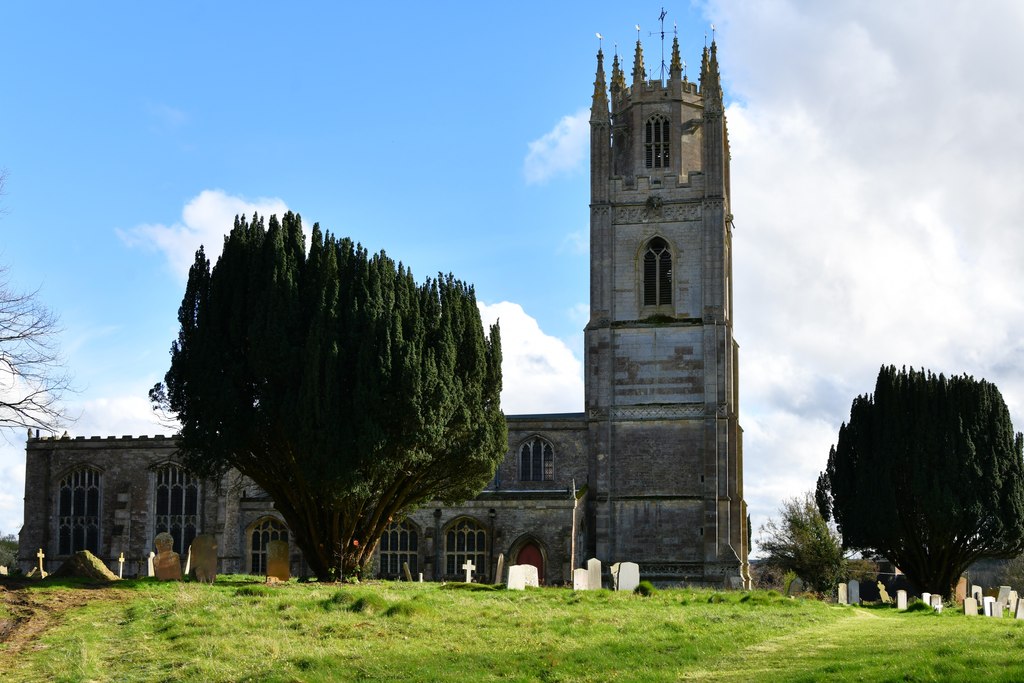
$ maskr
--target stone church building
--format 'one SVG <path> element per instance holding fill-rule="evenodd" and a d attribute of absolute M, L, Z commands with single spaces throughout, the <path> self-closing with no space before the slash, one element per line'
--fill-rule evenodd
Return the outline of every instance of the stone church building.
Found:
<path fill-rule="evenodd" d="M 376 571 L 383 577 L 399 577 L 403 561 L 428 581 L 461 577 L 463 562 L 473 560 L 479 580 L 493 581 L 497 555 L 504 554 L 506 564 L 536 564 L 542 581 L 552 586 L 570 581 L 572 570 L 594 556 L 606 563 L 637 561 L 643 578 L 666 584 L 749 585 L 747 509 L 743 499 L 742 432 L 738 423 L 738 351 L 733 337 L 732 246 L 728 140 L 715 43 L 704 49 L 699 85 L 684 77 L 676 39 L 666 80 L 647 80 L 641 43 L 637 41 L 629 82 L 616 54 L 606 81 L 603 52 L 598 51 L 591 117 L 590 318 L 585 330 L 585 404 L 581 413 L 508 416 L 509 448 L 492 481 L 477 497 L 459 506 L 426 506 L 393 525 L 379 545 Z M 44 550 L 47 570 L 56 569 L 74 550 L 89 549 L 114 569 L 123 552 L 126 576 L 143 573 L 156 533 L 170 531 L 182 556 L 195 534 L 212 532 L 218 540 L 219 572 L 265 573 L 267 542 L 290 537 L 287 526 L 264 491 L 234 472 L 217 481 L 201 481 L 178 464 L 173 437 L 36 437 L 28 439 L 24 520 L 18 557 L 24 571 L 35 565 L 37 548 Z M 292 573 L 306 574 L 301 552 L 292 544 Z"/>

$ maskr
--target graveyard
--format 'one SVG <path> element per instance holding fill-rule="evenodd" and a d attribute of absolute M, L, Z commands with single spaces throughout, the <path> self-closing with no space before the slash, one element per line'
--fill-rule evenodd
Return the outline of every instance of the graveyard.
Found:
<path fill-rule="evenodd" d="M 1024 674 L 1018 654 L 1024 643 L 1024 619 L 969 616 L 949 605 L 942 612 L 912 599 L 905 611 L 892 604 L 844 605 L 770 591 L 662 589 L 645 596 L 631 590 L 612 590 L 607 571 L 600 589 L 525 585 L 519 590 L 484 583 L 374 582 L 347 584 L 288 581 L 267 582 L 265 577 L 218 575 L 212 584 L 193 580 L 126 579 L 101 582 L 52 576 L 42 581 L 0 576 L 0 678 L 19 681 L 164 680 L 236 681 L 241 680 L 451 680 L 556 681 L 752 680 L 770 672 L 772 680 L 929 680 L 962 679 L 1019 680 Z"/>

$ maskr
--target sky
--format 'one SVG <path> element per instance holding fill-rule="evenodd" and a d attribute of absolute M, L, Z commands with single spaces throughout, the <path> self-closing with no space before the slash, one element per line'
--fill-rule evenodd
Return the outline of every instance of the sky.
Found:
<path fill-rule="evenodd" d="M 6 3 L 0 14 L 0 167 L 7 175 L 0 207 L 0 257 L 11 289 L 32 292 L 60 318 L 59 344 L 77 391 L 66 398 L 71 436 L 167 433 L 149 409 L 146 391 L 166 373 L 188 266 L 201 243 L 215 257 L 236 213 L 297 211 L 305 220 L 399 259 L 420 279 L 447 271 L 474 284 L 485 319 L 502 321 L 505 413 L 580 412 L 583 408 L 582 351 L 588 304 L 589 111 L 600 31 L 605 52 L 632 56 L 638 23 L 651 76 L 661 62 L 660 3 L 542 3 L 395 3 L 382 10 L 368 3 Z M 692 81 L 713 23 L 725 93 L 731 153 L 736 338 L 740 345 L 740 419 L 744 430 L 745 490 L 754 533 L 785 499 L 812 490 L 854 396 L 871 391 L 880 365 L 891 364 L 988 379 L 1001 389 L 1017 429 L 1024 429 L 1024 132 L 1024 4 L 1014 1 L 765 0 L 761 2 L 666 3 L 667 51 L 675 23 Z M 0 535 L 21 529 L 24 494 L 24 430 L 17 429 L 0 442 Z"/>

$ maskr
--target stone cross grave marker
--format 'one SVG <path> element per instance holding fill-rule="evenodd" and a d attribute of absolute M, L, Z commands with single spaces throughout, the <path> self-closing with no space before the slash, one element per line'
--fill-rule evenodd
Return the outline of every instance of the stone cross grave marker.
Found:
<path fill-rule="evenodd" d="M 848 583 L 848 593 L 849 603 L 852 605 L 856 605 L 860 604 L 859 583 L 856 579 L 851 579 Z"/>
<path fill-rule="evenodd" d="M 461 567 L 465 572 L 465 583 L 472 583 L 472 574 L 476 567 L 473 563 L 471 559 L 467 559 L 465 563 Z"/>
<path fill-rule="evenodd" d="M 602 587 L 602 569 L 600 559 L 592 558 L 587 561 L 588 579 L 589 590 L 600 590 Z"/>
<path fill-rule="evenodd" d="M 123 579 L 123 567 L 125 559 L 123 552 L 119 554 L 118 562 L 119 566 L 118 571 L 118 577 Z"/>
<path fill-rule="evenodd" d="M 173 536 L 166 532 L 161 532 L 153 539 L 157 550 L 153 565 L 155 576 L 158 580 L 182 580 L 182 571 L 179 553 L 173 552 Z"/>
<path fill-rule="evenodd" d="M 151 551 L 148 557 L 148 561 L 147 574 L 148 577 L 155 577 L 154 565 L 155 553 Z"/>
<path fill-rule="evenodd" d="M 45 555 L 40 547 L 36 555 L 38 559 L 38 566 L 40 578 L 46 578 L 47 574 L 44 569 L 44 561 Z"/>
<path fill-rule="evenodd" d="M 585 568 L 578 568 L 573 570 L 573 590 L 589 590 L 589 571 Z"/>
<path fill-rule="evenodd" d="M 290 577 L 290 563 L 288 542 L 283 540 L 272 540 L 267 543 L 267 574 L 268 578 L 273 577 L 281 581 L 287 581 Z"/>
<path fill-rule="evenodd" d="M 631 562 L 614 563 L 611 568 L 614 589 L 618 591 L 624 591 L 631 592 L 636 589 L 639 584 L 639 568 L 638 564 Z"/>
<path fill-rule="evenodd" d="M 848 586 L 844 583 L 839 583 L 838 586 L 838 590 L 837 603 L 841 605 L 845 605 L 849 604 L 848 597 Z"/>
<path fill-rule="evenodd" d="M 512 590 L 524 590 L 527 586 L 534 587 L 539 587 L 537 567 L 529 564 L 521 565 L 509 565 L 507 589 Z"/>
<path fill-rule="evenodd" d="M 877 587 L 879 591 L 880 599 L 882 603 L 887 604 L 891 603 L 892 601 L 891 597 L 888 594 L 883 583 L 881 581 L 877 581 Z"/>
<path fill-rule="evenodd" d="M 998 588 L 997 602 L 1004 604 L 1007 604 L 1011 587 L 1009 586 L 1003 585 Z"/>
<path fill-rule="evenodd" d="M 906 590 L 901 589 L 897 591 L 897 609 L 902 611 L 907 609 L 907 594 Z"/>
<path fill-rule="evenodd" d="M 500 553 L 497 559 L 495 569 L 495 573 L 494 577 L 493 584 L 498 584 L 502 583 L 503 579 L 504 569 L 504 554 Z"/>
<path fill-rule="evenodd" d="M 978 607 L 977 600 L 973 597 L 965 597 L 963 605 L 964 607 L 964 614 L 970 616 L 978 616 Z"/>
<path fill-rule="evenodd" d="M 197 581 L 210 584 L 215 583 L 217 571 L 217 542 L 215 536 L 211 534 L 199 534 L 192 542 L 190 549 L 190 557 L 193 565 L 194 575 Z"/>
<path fill-rule="evenodd" d="M 408 561 L 403 561 L 402 565 L 402 569 L 404 578 L 407 582 L 412 582 L 412 576 Z"/>

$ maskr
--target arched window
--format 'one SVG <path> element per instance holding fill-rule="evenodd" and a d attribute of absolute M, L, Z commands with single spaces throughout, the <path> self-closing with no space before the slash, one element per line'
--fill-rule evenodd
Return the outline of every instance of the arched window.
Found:
<path fill-rule="evenodd" d="M 475 566 L 474 573 L 481 576 L 486 576 L 487 546 L 487 533 L 483 526 L 479 524 L 474 520 L 463 518 L 450 527 L 446 534 L 445 553 L 445 574 L 450 577 L 465 576 L 462 567 L 467 560 L 471 560 Z"/>
<path fill-rule="evenodd" d="M 197 534 L 198 516 L 199 480 L 183 467 L 173 464 L 167 464 L 156 470 L 156 508 L 155 533 L 168 532 L 174 539 L 173 550 L 184 557 L 192 541 Z"/>
<path fill-rule="evenodd" d="M 288 541 L 288 529 L 282 522 L 272 517 L 266 517 L 257 521 L 252 527 L 249 535 L 250 551 L 249 573 L 255 575 L 265 575 L 267 571 L 267 546 L 270 541 L 279 540 Z"/>
<path fill-rule="evenodd" d="M 668 168 L 670 161 L 669 130 L 669 120 L 661 115 L 656 115 L 647 120 L 645 127 L 645 163 L 647 168 Z"/>
<path fill-rule="evenodd" d="M 58 542 L 59 554 L 68 555 L 81 550 L 88 550 L 94 554 L 99 554 L 99 509 L 101 476 L 99 472 L 89 467 L 84 467 L 68 473 L 59 483 L 59 525 Z"/>
<path fill-rule="evenodd" d="M 533 437 L 522 444 L 520 448 L 520 481 L 553 481 L 553 449 L 550 443 L 538 437 Z"/>
<path fill-rule="evenodd" d="M 661 237 L 656 237 L 649 242 L 643 256 L 643 306 L 652 306 L 672 303 L 672 256 L 667 243 Z"/>
<path fill-rule="evenodd" d="M 418 572 L 418 534 L 416 529 L 409 520 L 398 523 L 392 523 L 382 535 L 379 548 L 379 574 L 381 578 L 398 578 L 402 576 L 402 562 L 408 562 L 410 572 L 414 577 Z"/>

